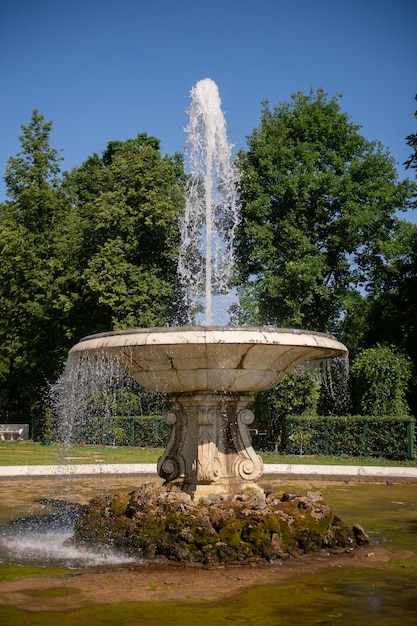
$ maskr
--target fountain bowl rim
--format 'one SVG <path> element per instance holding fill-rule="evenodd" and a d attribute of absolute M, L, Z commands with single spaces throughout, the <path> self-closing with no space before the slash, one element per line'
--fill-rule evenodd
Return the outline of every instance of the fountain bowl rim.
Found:
<path fill-rule="evenodd" d="M 192 332 L 212 333 L 223 332 L 255 333 L 301 335 L 315 336 L 330 339 L 335 341 L 339 340 L 332 334 L 319 331 L 314 331 L 305 329 L 278 327 L 270 325 L 260 326 L 222 326 L 196 325 L 194 326 L 175 326 L 153 327 L 140 327 L 114 330 L 95 333 L 83 337 L 77 342 L 80 343 L 96 339 L 125 335 L 157 334 L 170 333 L 184 334 Z"/>
<path fill-rule="evenodd" d="M 71 348 L 69 355 L 79 359 L 100 357 L 118 362 L 145 388 L 172 394 L 213 392 L 244 393 L 263 390 L 276 385 L 285 373 L 303 361 L 322 360 L 338 357 L 347 357 L 348 349 L 331 335 L 293 329 L 278 329 L 274 327 L 229 327 L 193 326 L 132 329 L 100 333 L 86 337 Z"/>

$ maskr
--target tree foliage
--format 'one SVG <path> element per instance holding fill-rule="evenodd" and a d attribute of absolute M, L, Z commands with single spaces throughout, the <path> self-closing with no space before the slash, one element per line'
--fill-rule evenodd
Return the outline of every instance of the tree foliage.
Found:
<path fill-rule="evenodd" d="M 417 173 L 417 132 L 409 134 L 406 138 L 406 143 L 411 149 L 411 153 L 409 157 L 404 164 L 407 169 L 414 169 Z M 413 204 L 414 208 L 417 208 L 417 187 L 415 187 L 414 192 Z M 417 119 L 417 111 L 414 111 L 414 118 Z M 415 98 L 417 101 L 417 94 Z"/>
<path fill-rule="evenodd" d="M 65 201 L 59 190 L 59 157 L 57 151 L 50 147 L 48 139 L 53 125 L 47 121 L 35 110 L 28 125 L 22 126 L 23 132 L 21 138 L 22 151 L 15 157 L 8 160 L 5 177 L 9 199 L 0 206 L 1 224 L 0 239 L 0 366 L 1 404 L 9 409 L 29 409 L 38 403 L 40 392 L 47 379 L 57 375 L 57 361 L 63 352 L 63 330 L 59 320 L 60 298 L 59 288 L 62 266 L 58 250 L 62 245 L 58 233 L 58 225 L 66 211 Z"/>
<path fill-rule="evenodd" d="M 266 444 L 272 444 L 278 442 L 284 442 L 286 438 L 285 428 L 287 416 L 291 413 L 302 415 L 313 415 L 317 414 L 317 408 L 320 395 L 321 378 L 319 369 L 313 365 L 308 364 L 299 366 L 287 374 L 277 387 L 255 394 L 254 403 L 254 410 L 256 418 L 255 426 L 267 433 Z"/>
<path fill-rule="evenodd" d="M 163 325 L 173 314 L 173 305 L 176 299 L 176 270 L 178 243 L 178 217 L 183 205 L 183 167 L 180 157 L 161 157 L 158 139 L 140 133 L 136 139 L 123 142 L 110 142 L 102 157 L 93 156 L 67 176 L 66 189 L 73 199 L 75 218 L 78 222 L 78 242 L 73 268 L 78 294 L 76 307 L 78 328 L 80 319 L 85 318 L 89 326 L 87 332 L 126 327 Z"/>
<path fill-rule="evenodd" d="M 363 415 L 384 416 L 400 416 L 409 414 L 409 409 L 406 399 L 407 385 L 411 376 L 411 362 L 408 356 L 400 353 L 395 347 L 378 344 L 374 347 L 363 350 L 356 357 L 351 366 L 354 390 L 353 398 L 357 412 Z"/>
<path fill-rule="evenodd" d="M 359 126 L 350 122 L 348 116 L 342 112 L 336 97 L 329 99 L 322 90 L 306 95 L 301 92 L 294 95 L 290 103 L 281 104 L 272 110 L 265 102 L 260 124 L 248 138 L 248 150 L 239 154 L 239 162 L 242 174 L 242 223 L 239 232 L 238 250 L 241 277 L 247 291 L 254 291 L 259 315 L 255 321 L 327 331 L 335 330 L 358 290 L 367 288 L 377 267 L 384 262 L 384 243 L 391 237 L 397 226 L 395 211 L 406 208 L 411 189 L 408 181 L 398 182 L 394 161 L 378 142 L 369 142 L 359 134 Z"/>
<path fill-rule="evenodd" d="M 410 382 L 408 400 L 414 412 L 417 405 L 417 321 L 416 317 L 417 305 L 417 226 L 411 222 L 403 221 L 400 229 L 392 242 L 392 248 L 389 260 L 376 280 L 366 301 L 366 322 L 363 326 L 359 335 L 359 342 L 362 348 L 370 347 L 383 342 L 391 344 L 410 356 L 414 367 L 414 375 Z"/>
<path fill-rule="evenodd" d="M 384 242 L 384 262 L 377 267 L 365 298 L 361 298 L 350 311 L 343 323 L 345 341 L 349 344 L 350 352 L 353 359 L 360 349 L 375 347 L 379 342 L 395 346 L 410 357 L 413 363 L 413 375 L 409 384 L 407 399 L 413 413 L 417 411 L 417 330 L 416 321 L 417 299 L 417 226 L 411 222 L 399 219 L 397 227 L 390 239 Z M 416 170 L 417 165 L 416 154 L 417 134 L 410 134 L 405 140 L 413 151 L 405 164 L 407 168 Z M 411 207 L 417 208 L 415 200 L 417 187 L 414 183 L 414 194 Z"/>
<path fill-rule="evenodd" d="M 176 294 L 176 265 L 178 241 L 177 219 L 183 203 L 183 170 L 181 157 L 160 156 L 158 140 L 145 134 L 124 142 L 110 142 L 101 157 L 95 154 L 79 167 L 61 177 L 59 153 L 49 145 L 53 122 L 48 122 L 35 110 L 28 125 L 22 126 L 21 153 L 9 159 L 5 177 L 9 199 L 0 206 L 0 402 L 4 417 L 22 422 L 32 412 L 43 414 L 44 391 L 47 385 L 58 377 L 70 346 L 84 334 L 130 326 L 164 325 L 173 313 Z"/>
<path fill-rule="evenodd" d="M 356 391 L 365 379 L 373 400 L 358 392 L 367 414 L 376 398 L 377 380 L 387 375 L 381 364 L 395 362 L 401 351 L 410 355 L 417 369 L 417 332 L 415 322 L 417 283 L 417 227 L 396 217 L 397 212 L 415 204 L 415 186 L 408 179 L 399 183 L 393 160 L 378 142 L 368 142 L 339 106 L 338 97 L 330 98 L 322 90 L 306 95 L 300 92 L 288 102 L 271 109 L 265 102 L 259 125 L 248 138 L 248 150 L 240 153 L 242 217 L 237 244 L 241 290 L 240 322 L 294 326 L 339 333 L 360 365 L 356 365 Z M 181 319 L 179 288 L 176 276 L 178 245 L 178 217 L 183 209 L 184 170 L 181 156 L 161 156 L 159 140 L 144 133 L 125 141 L 110 141 L 101 155 L 93 154 L 80 166 L 61 176 L 61 154 L 50 145 L 52 125 L 35 109 L 28 124 L 22 127 L 20 153 L 9 159 L 5 173 L 7 200 L 0 205 L 0 409 L 7 420 L 25 421 L 42 406 L 45 386 L 58 378 L 69 347 L 85 334 L 126 327 L 160 326 Z M 334 388 L 319 385 L 314 376 L 297 370 L 276 390 L 267 391 L 256 399 L 262 420 L 282 419 L 288 412 L 331 413 L 329 402 Z M 410 367 L 401 361 L 407 376 L 392 384 L 395 412 L 406 410 L 403 391 Z M 416 170 L 416 133 L 405 138 L 412 151 L 406 167 Z M 380 359 L 366 371 L 363 348 L 376 349 Z M 384 357 L 377 343 L 395 344 L 399 351 Z"/>

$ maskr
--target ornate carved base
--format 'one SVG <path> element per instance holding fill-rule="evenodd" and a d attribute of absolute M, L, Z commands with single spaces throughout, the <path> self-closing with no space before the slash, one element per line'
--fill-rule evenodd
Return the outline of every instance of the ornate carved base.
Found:
<path fill-rule="evenodd" d="M 239 492 L 248 487 L 256 487 L 254 481 L 261 476 L 263 467 L 262 459 L 254 452 L 248 427 L 254 420 L 254 414 L 246 407 L 252 397 L 246 395 L 211 393 L 190 394 L 178 394 L 171 397 L 172 411 L 166 415 L 166 422 L 172 426 L 171 436 L 165 451 L 158 463 L 158 474 L 168 482 L 179 484 L 182 490 L 192 494 L 194 498 L 208 495 L 212 493 L 226 493 Z"/>

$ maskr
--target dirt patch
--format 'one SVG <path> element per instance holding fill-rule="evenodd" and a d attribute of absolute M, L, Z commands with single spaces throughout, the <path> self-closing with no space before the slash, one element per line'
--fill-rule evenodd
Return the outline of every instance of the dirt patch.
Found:
<path fill-rule="evenodd" d="M 373 546 L 333 555 L 307 555 L 293 561 L 237 566 L 196 567 L 173 565 L 131 564 L 122 566 L 100 567 L 71 571 L 63 574 L 39 575 L 32 578 L 20 578 L 0 583 L 0 606 L 11 606 L 30 611 L 54 611 L 84 608 L 88 606 L 118 602 L 138 602 L 161 601 L 187 603 L 201 603 L 222 600 L 253 586 L 286 583 L 295 577 L 319 574 L 337 568 L 345 569 L 380 566 L 391 559 L 391 554 L 381 546 Z"/>

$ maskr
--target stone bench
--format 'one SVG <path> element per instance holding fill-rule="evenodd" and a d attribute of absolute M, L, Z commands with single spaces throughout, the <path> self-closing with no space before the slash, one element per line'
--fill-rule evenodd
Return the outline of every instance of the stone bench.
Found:
<path fill-rule="evenodd" d="M 21 439 L 28 439 L 29 431 L 29 424 L 0 424 L 0 441 L 7 441 L 5 440 L 15 441 Z"/>

